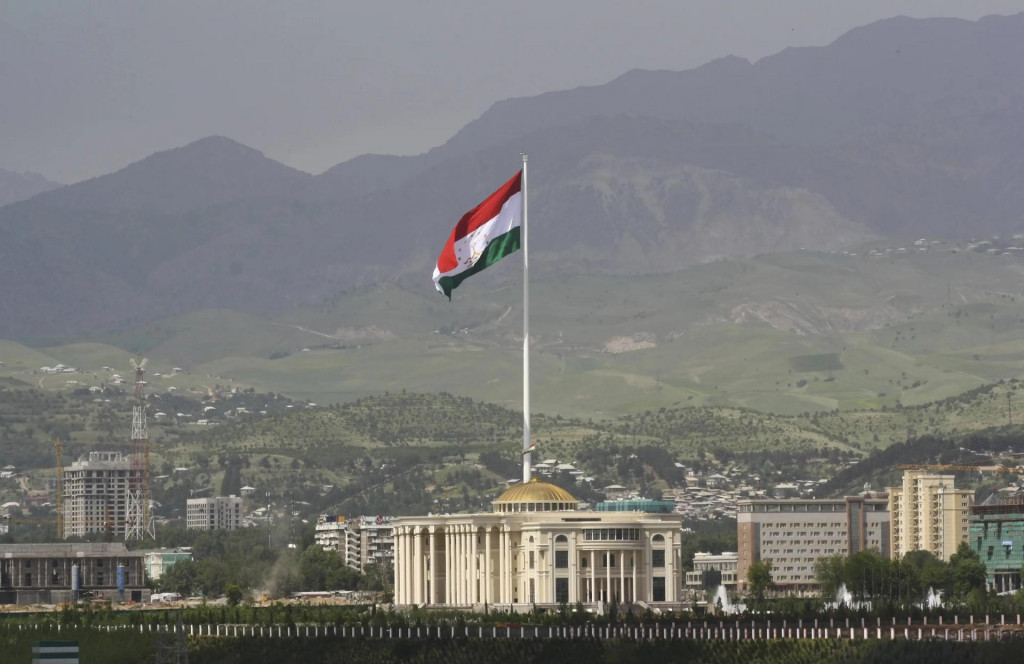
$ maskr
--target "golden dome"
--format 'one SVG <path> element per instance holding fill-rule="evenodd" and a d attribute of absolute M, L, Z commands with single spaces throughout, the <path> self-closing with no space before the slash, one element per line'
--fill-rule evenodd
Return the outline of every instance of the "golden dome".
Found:
<path fill-rule="evenodd" d="M 506 504 L 535 504 L 544 506 L 536 509 L 501 509 L 497 511 L 540 511 L 573 510 L 577 508 L 578 502 L 574 497 L 565 490 L 555 485 L 534 478 L 529 482 L 515 485 L 510 488 L 494 501 L 496 507 L 502 506 Z"/>

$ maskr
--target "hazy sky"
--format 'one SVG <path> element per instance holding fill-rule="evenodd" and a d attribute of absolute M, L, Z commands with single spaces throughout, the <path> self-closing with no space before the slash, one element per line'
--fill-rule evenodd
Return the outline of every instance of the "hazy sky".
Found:
<path fill-rule="evenodd" d="M 1024 0 L 579 0 L 496 2 L 473 0 L 305 1 L 175 0 L 170 2 L 116 1 L 0 0 L 0 168 L 35 172 L 68 183 L 113 171 L 156 151 L 176 147 L 215 133 L 231 137 L 293 167 L 315 173 L 362 153 L 415 154 L 441 143 L 500 99 L 605 82 L 633 68 L 683 70 L 732 53 L 753 61 L 789 46 L 825 45 L 853 27 L 896 15 L 977 17 L 1024 11 Z"/>

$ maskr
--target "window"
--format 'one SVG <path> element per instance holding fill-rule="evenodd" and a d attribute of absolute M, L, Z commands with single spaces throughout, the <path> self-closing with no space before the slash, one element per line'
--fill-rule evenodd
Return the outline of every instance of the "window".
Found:
<path fill-rule="evenodd" d="M 665 597 L 665 577 L 654 577 L 652 580 L 652 601 L 658 602 L 662 602 L 666 601 Z"/>
<path fill-rule="evenodd" d="M 568 568 L 568 551 L 562 550 L 556 550 L 555 553 L 555 567 L 558 569 L 564 569 Z"/>
<path fill-rule="evenodd" d="M 568 538 L 564 535 L 558 535 L 555 539 L 556 544 L 563 544 L 568 543 Z"/>
<path fill-rule="evenodd" d="M 665 568 L 665 551 L 659 549 L 652 551 L 652 567 L 657 568 Z"/>
<path fill-rule="evenodd" d="M 587 557 L 583 557 L 581 560 L 581 567 L 585 569 L 588 567 L 588 561 Z"/>
<path fill-rule="evenodd" d="M 615 554 L 604 554 L 604 567 L 616 567 L 615 560 Z"/>
<path fill-rule="evenodd" d="M 534 551 L 529 551 L 529 569 L 535 569 L 535 555 Z"/>
<path fill-rule="evenodd" d="M 568 603 L 569 599 L 569 579 L 565 578 L 557 578 L 555 581 L 555 602 L 562 604 Z"/>

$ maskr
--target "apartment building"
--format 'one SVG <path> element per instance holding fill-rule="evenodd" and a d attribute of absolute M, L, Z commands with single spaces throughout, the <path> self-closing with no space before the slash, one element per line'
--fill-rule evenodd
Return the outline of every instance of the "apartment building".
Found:
<path fill-rule="evenodd" d="M 368 564 L 376 564 L 382 566 L 389 567 L 394 565 L 394 540 L 391 516 L 378 515 L 376 516 L 362 516 L 359 521 L 361 570 Z"/>
<path fill-rule="evenodd" d="M 235 530 L 242 526 L 242 497 L 231 495 L 224 496 L 187 499 L 187 506 L 186 521 L 188 529 L 212 531 L 217 530 Z"/>
<path fill-rule="evenodd" d="M 363 572 L 367 564 L 376 564 L 387 567 L 394 566 L 394 539 L 390 516 L 363 516 L 349 522 L 344 516 L 332 515 L 322 515 L 318 518 L 314 540 L 326 550 L 340 552 L 348 566 Z"/>
<path fill-rule="evenodd" d="M 63 470 L 63 503 L 64 519 L 63 538 L 75 536 L 85 537 L 95 533 L 109 534 L 114 539 L 125 538 L 127 501 L 132 473 L 130 458 L 121 452 L 93 451 L 86 458 L 75 461 Z"/>
<path fill-rule="evenodd" d="M 886 488 L 889 494 L 889 510 L 891 514 L 890 531 L 893 558 L 900 558 L 910 551 L 921 550 L 929 551 L 942 560 L 947 560 L 957 549 L 960 543 L 969 541 L 970 510 L 973 505 L 973 490 L 956 490 L 953 475 L 940 475 L 924 470 L 906 470 L 900 486 Z"/>
<path fill-rule="evenodd" d="M 738 502 L 737 526 L 738 532 L 738 563 L 736 573 L 738 586 L 742 591 L 748 587 L 747 576 L 750 566 L 756 561 L 772 561 L 772 578 L 778 589 L 785 592 L 805 592 L 817 589 L 814 566 L 819 558 L 834 555 L 851 555 L 863 550 L 874 549 L 887 556 L 890 552 L 888 498 L 885 493 L 867 493 L 862 495 L 833 499 L 772 499 L 742 500 Z"/>
<path fill-rule="evenodd" d="M 357 522 L 348 522 L 344 516 L 334 515 L 322 515 L 318 517 L 314 536 L 316 541 L 324 550 L 338 552 L 349 567 L 357 570 L 361 569 L 361 557 L 360 534 Z"/>

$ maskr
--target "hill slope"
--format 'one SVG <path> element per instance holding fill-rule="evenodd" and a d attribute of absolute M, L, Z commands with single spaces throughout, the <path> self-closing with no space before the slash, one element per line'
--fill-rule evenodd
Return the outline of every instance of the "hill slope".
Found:
<path fill-rule="evenodd" d="M 679 269 L 696 262 L 805 248 L 831 250 L 881 235 L 958 237 L 981 233 L 1012 233 L 1021 228 L 1024 191 L 1017 185 L 1024 170 L 1024 127 L 1018 110 L 1023 98 L 1024 14 L 977 21 L 891 19 L 852 31 L 824 48 L 790 49 L 752 65 L 732 57 L 686 72 L 632 72 L 606 85 L 502 102 L 445 144 L 418 158 L 360 157 L 314 178 L 267 159 L 256 151 L 217 136 L 145 159 L 121 171 L 0 208 L 0 277 L 14 295 L 0 299 L 0 337 L 67 336 L 137 325 L 198 309 L 232 309 L 249 313 L 269 313 L 329 300 L 336 292 L 390 280 L 427 293 L 429 269 L 453 221 L 510 175 L 522 150 L 532 154 L 531 208 L 538 273 L 552 275 L 583 271 L 636 274 Z"/>

